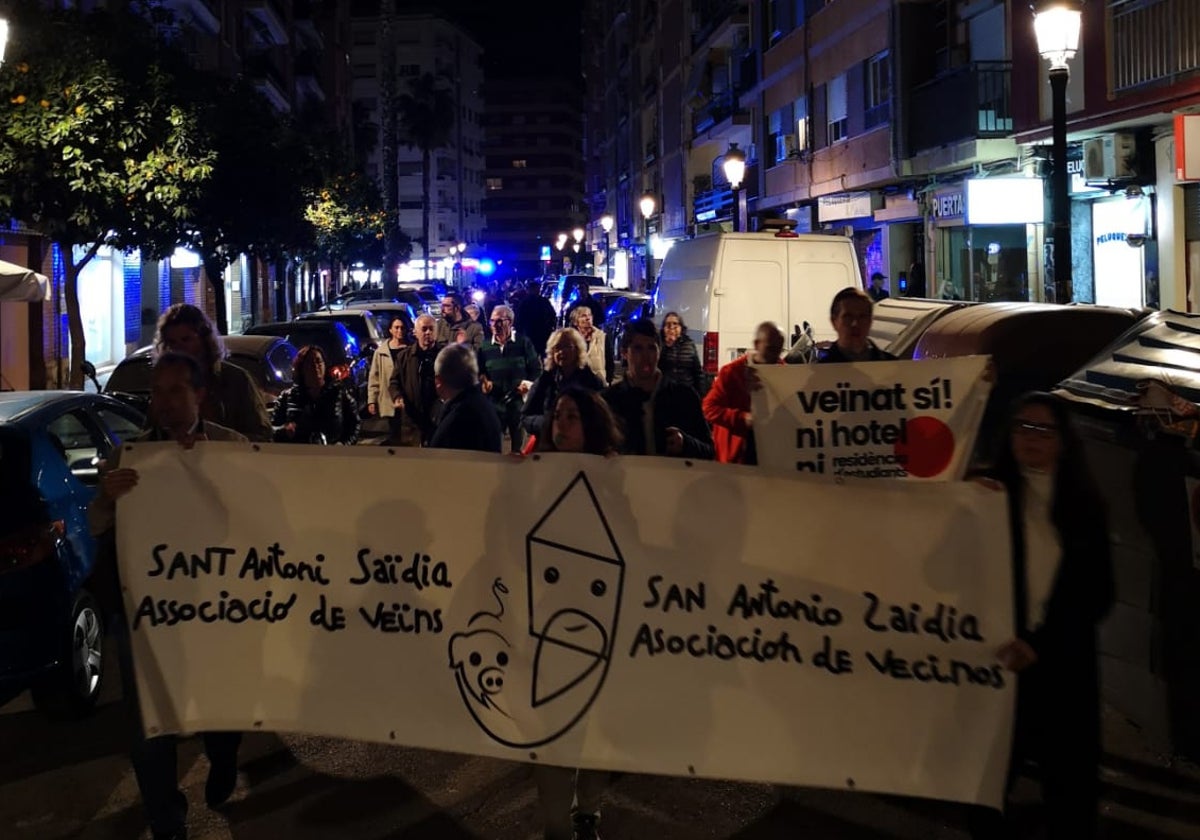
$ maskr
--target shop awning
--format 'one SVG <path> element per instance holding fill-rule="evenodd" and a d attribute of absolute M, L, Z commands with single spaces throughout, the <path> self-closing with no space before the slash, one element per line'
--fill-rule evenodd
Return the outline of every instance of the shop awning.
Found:
<path fill-rule="evenodd" d="M 50 300 L 50 284 L 47 277 L 22 266 L 6 262 L 0 260 L 0 301 L 40 302 Z"/>

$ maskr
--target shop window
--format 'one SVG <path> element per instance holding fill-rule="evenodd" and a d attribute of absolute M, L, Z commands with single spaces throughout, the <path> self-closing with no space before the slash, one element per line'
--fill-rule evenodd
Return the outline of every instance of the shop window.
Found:
<path fill-rule="evenodd" d="M 885 50 L 865 62 L 864 74 L 865 78 L 865 128 L 869 129 L 884 123 L 890 120 L 891 88 L 890 55 Z"/>
<path fill-rule="evenodd" d="M 846 138 L 848 130 L 847 78 L 844 73 L 829 82 L 826 89 L 827 101 L 827 142 L 832 144 Z"/>

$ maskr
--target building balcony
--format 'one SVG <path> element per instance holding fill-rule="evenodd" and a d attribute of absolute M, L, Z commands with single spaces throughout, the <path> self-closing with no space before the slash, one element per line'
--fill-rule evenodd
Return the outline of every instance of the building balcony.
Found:
<path fill-rule="evenodd" d="M 326 97 L 319 79 L 319 57 L 314 51 L 305 51 L 296 54 L 294 61 L 294 69 L 295 83 L 298 96 L 306 96 L 323 102 Z"/>
<path fill-rule="evenodd" d="M 315 48 L 323 49 L 325 45 L 317 23 L 313 0 L 294 0 L 293 7 L 293 18 L 296 31 Z"/>
<path fill-rule="evenodd" d="M 168 0 L 163 4 L 172 10 L 183 19 L 193 22 L 197 27 L 209 34 L 218 34 L 221 27 L 220 20 L 215 9 L 212 0 Z"/>
<path fill-rule="evenodd" d="M 713 95 L 712 99 L 701 108 L 694 111 L 692 120 L 693 137 L 716 130 L 715 134 L 709 139 L 719 139 L 720 129 L 726 122 L 732 125 L 739 125 L 748 124 L 749 118 L 747 114 L 738 110 L 736 97 L 734 90 L 727 90 Z"/>
<path fill-rule="evenodd" d="M 1011 135 L 1013 130 L 1011 94 L 1011 62 L 975 62 L 914 88 L 911 94 L 909 129 L 909 145 L 912 153 L 974 139 L 999 138 Z M 947 103 L 955 103 L 955 107 L 947 107 Z"/>
<path fill-rule="evenodd" d="M 278 0 L 245 0 L 244 7 L 246 16 L 260 36 L 266 43 L 278 46 L 286 45 L 289 41 L 287 21 L 287 16 Z"/>
<path fill-rule="evenodd" d="M 1196 13 L 1195 0 L 1159 0 L 1159 2 L 1109 2 L 1107 11 L 1109 18 L 1112 83 L 1114 91 L 1123 92 L 1158 83 L 1171 83 L 1200 70 L 1200 17 Z"/>
<path fill-rule="evenodd" d="M 709 223 L 733 218 L 734 208 L 734 192 L 727 183 L 707 190 L 697 191 L 693 201 L 693 217 L 697 224 Z M 758 194 L 758 161 L 749 161 L 746 167 L 742 189 L 748 199 L 756 198 Z"/>
<path fill-rule="evenodd" d="M 291 101 L 287 94 L 288 87 L 275 63 L 269 53 L 261 52 L 247 56 L 243 64 L 245 75 L 252 80 L 257 90 L 280 112 L 290 112 Z"/>
<path fill-rule="evenodd" d="M 692 21 L 692 48 L 696 51 L 711 40 L 723 43 L 727 34 L 731 42 L 734 27 L 749 26 L 749 7 L 745 0 L 698 0 L 693 4 Z"/>

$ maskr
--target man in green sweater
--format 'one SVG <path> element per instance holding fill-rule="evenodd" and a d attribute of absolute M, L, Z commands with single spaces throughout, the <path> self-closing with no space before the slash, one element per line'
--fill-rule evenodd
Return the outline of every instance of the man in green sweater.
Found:
<path fill-rule="evenodd" d="M 528 338 L 513 333 L 513 311 L 506 305 L 499 305 L 493 308 L 490 319 L 493 335 L 490 341 L 484 343 L 478 354 L 481 388 L 497 411 L 502 425 L 509 435 L 511 452 L 520 452 L 523 442 L 523 431 L 521 427 L 521 409 L 528 390 L 541 373 L 541 364 L 538 353 Z"/>

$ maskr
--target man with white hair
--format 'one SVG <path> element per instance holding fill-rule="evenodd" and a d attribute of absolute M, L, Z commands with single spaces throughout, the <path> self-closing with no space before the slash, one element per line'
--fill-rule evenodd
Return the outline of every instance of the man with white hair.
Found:
<path fill-rule="evenodd" d="M 435 385 L 435 363 L 440 347 L 437 342 L 437 324 L 431 315 L 421 314 L 414 323 L 414 343 L 401 349 L 397 355 L 393 373 L 389 381 L 388 394 L 392 402 L 396 420 L 391 431 L 391 445 L 420 446 L 428 444 L 433 433 L 438 404 Z"/>
<path fill-rule="evenodd" d="M 429 444 L 433 448 L 461 449 L 499 453 L 502 449 L 502 432 L 497 414 L 479 388 L 479 377 L 475 351 L 467 344 L 458 343 L 448 345 L 439 352 L 434 363 L 434 380 L 438 397 L 445 403 Z"/>
<path fill-rule="evenodd" d="M 513 329 L 514 314 L 509 306 L 501 304 L 492 309 L 490 319 L 492 338 L 479 350 L 478 359 L 483 393 L 489 397 L 503 427 L 509 435 L 511 452 L 520 452 L 524 435 L 521 424 L 521 412 L 525 396 L 534 382 L 541 375 L 541 364 L 539 354 L 527 337 L 515 335 Z"/>

